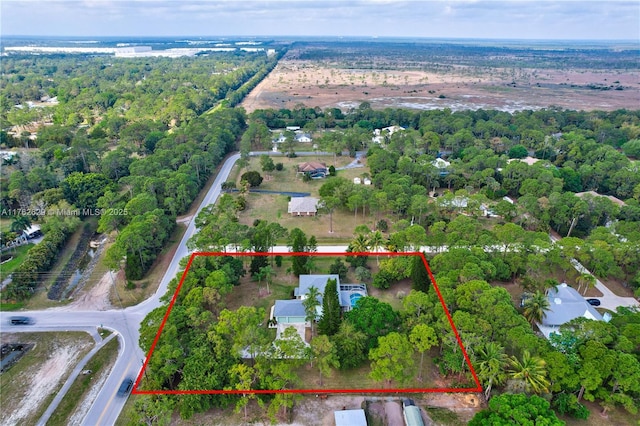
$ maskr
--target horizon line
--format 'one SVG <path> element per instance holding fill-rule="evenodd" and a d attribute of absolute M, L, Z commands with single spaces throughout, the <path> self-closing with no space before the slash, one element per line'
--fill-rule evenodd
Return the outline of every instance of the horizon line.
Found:
<path fill-rule="evenodd" d="M 35 38 L 42 37 L 50 38 L 54 37 L 67 38 L 153 38 L 284 38 L 289 39 L 312 38 L 320 39 L 324 38 L 341 39 L 368 39 L 372 40 L 389 39 L 408 39 L 431 40 L 471 40 L 494 41 L 540 41 L 545 42 L 560 41 L 564 42 L 569 41 L 582 41 L 591 42 L 595 41 L 608 42 L 625 42 L 640 43 L 640 38 L 545 38 L 533 37 L 529 38 L 493 37 L 480 36 L 476 37 L 470 36 L 465 37 L 445 36 L 426 36 L 404 35 L 391 36 L 389 35 L 332 35 L 328 34 L 320 35 L 316 35 L 258 34 L 249 35 L 243 34 L 220 34 L 198 35 L 190 34 L 148 35 L 119 35 L 115 34 L 111 35 L 105 35 L 85 34 L 79 35 L 57 34 L 0 34 L 0 40 L 3 38 L 31 37 Z"/>

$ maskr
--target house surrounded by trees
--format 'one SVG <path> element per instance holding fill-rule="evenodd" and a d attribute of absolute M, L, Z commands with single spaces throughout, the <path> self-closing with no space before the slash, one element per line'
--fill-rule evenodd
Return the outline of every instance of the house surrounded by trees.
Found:
<path fill-rule="evenodd" d="M 322 303 L 323 296 L 328 281 L 332 279 L 336 280 L 338 293 L 338 300 L 343 311 L 346 312 L 352 309 L 360 298 L 367 296 L 366 284 L 341 284 L 339 275 L 335 274 L 329 274 L 325 275 L 300 275 L 299 280 L 299 286 L 294 289 L 294 293 L 295 299 L 289 300 L 276 300 L 271 309 L 270 319 L 269 323 L 271 328 L 285 327 L 295 324 L 307 324 L 305 309 L 303 302 L 308 296 L 311 288 L 315 288 L 318 294 L 317 299 L 319 303 L 316 307 L 316 318 L 320 318 L 323 312 Z"/>

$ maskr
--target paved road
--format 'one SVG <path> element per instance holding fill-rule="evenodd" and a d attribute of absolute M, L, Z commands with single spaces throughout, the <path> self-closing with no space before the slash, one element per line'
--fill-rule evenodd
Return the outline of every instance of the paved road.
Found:
<path fill-rule="evenodd" d="M 111 373 L 96 398 L 82 424 L 89 426 L 114 424 L 127 399 L 116 397 L 117 390 L 125 378 L 136 378 L 141 369 L 145 355 L 139 347 L 139 327 L 141 322 L 148 313 L 161 305 L 160 299 L 166 292 L 170 281 L 178 272 L 180 259 L 189 255 L 186 243 L 195 232 L 195 221 L 192 219 L 156 292 L 153 296 L 140 304 L 123 310 L 117 310 L 86 312 L 74 311 L 70 308 L 60 308 L 41 311 L 23 311 L 18 314 L 31 317 L 36 324 L 28 326 L 9 326 L 9 317 L 17 314 L 9 312 L 0 312 L 0 326 L 4 331 L 19 332 L 52 331 L 84 331 L 90 333 L 98 343 L 102 340 L 96 331 L 99 326 L 113 330 L 120 343 L 120 353 Z M 238 153 L 227 158 L 212 185 L 198 208 L 198 212 L 204 207 L 216 201 L 220 194 L 221 183 L 227 179 L 234 164 L 240 157 Z M 60 400 L 55 400 L 46 411 L 53 413 Z M 72 374 L 68 380 L 73 381 L 78 374 Z M 43 416 L 42 423 L 47 421 Z"/>

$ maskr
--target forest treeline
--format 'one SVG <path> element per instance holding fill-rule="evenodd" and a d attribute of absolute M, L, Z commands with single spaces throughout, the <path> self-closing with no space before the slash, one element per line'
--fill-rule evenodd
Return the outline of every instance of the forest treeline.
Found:
<path fill-rule="evenodd" d="M 342 68 L 370 69 L 383 74 L 384 70 L 405 69 L 414 69 L 438 72 L 470 72 L 460 66 L 467 68 L 472 72 L 476 69 L 482 72 L 492 69 L 506 69 L 510 72 L 529 68 L 542 71 L 552 69 L 567 69 L 571 68 L 597 70 L 602 69 L 613 70 L 622 70 L 637 69 L 638 48 L 630 43 L 625 46 L 612 47 L 595 43 L 578 47 L 554 46 L 554 42 L 544 43 L 533 42 L 528 46 L 520 42 L 516 45 L 492 45 L 490 41 L 479 44 L 452 43 L 432 41 L 426 42 L 379 42 L 365 41 L 361 42 L 343 41 L 330 43 L 314 42 L 298 42 L 294 44 L 291 55 L 303 60 L 322 62 Z"/>
<path fill-rule="evenodd" d="M 240 101 L 277 62 L 277 57 L 238 53 L 174 60 L 163 58 L 123 60 L 101 57 L 79 56 L 13 57 L 3 63 L 3 89 L 0 95 L 2 123 L 17 125 L 19 132 L 10 134 L 5 127 L 0 134 L 3 147 L 29 148 L 5 160 L 2 175 L 2 215 L 13 220 L 12 231 L 3 230 L 2 243 L 10 242 L 20 230 L 37 221 L 44 225 L 45 235 L 53 228 L 61 230 L 44 239 L 56 238 L 56 244 L 45 244 L 57 252 L 77 226 L 78 218 L 100 212 L 98 231 L 104 233 L 118 231 L 115 243 L 107 252 L 107 262 L 114 270 L 123 267 L 129 279 L 139 279 L 144 275 L 172 233 L 177 215 L 185 212 L 222 158 L 234 148 L 245 127 L 245 115 L 242 110 L 222 107 L 206 115 L 209 109 L 222 102 L 230 106 Z M 41 256 L 35 248 L 13 275 L 13 281 L 2 293 L 4 299 L 23 299 L 29 296 L 52 263 L 57 253 Z M 42 97 L 57 98 L 58 105 L 27 107 L 27 101 L 39 101 Z M 53 226 L 58 221 L 65 226 Z"/>

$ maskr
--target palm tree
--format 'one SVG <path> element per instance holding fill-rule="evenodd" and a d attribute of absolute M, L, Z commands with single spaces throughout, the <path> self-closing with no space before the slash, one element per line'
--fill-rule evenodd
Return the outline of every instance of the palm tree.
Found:
<path fill-rule="evenodd" d="M 24 215 L 20 215 L 15 218 L 11 224 L 10 230 L 19 234 L 28 229 L 31 225 L 31 221 L 28 216 Z"/>
<path fill-rule="evenodd" d="M 308 256 L 306 261 L 305 264 L 306 267 L 308 271 L 308 273 L 313 273 L 317 266 L 317 263 L 313 256 Z"/>
<path fill-rule="evenodd" d="M 524 350 L 521 362 L 513 355 L 509 360 L 510 367 L 509 371 L 509 375 L 512 379 L 521 380 L 535 393 L 549 392 L 548 391 L 550 383 L 546 376 L 546 363 L 542 358 L 530 355 L 529 351 Z"/>
<path fill-rule="evenodd" d="M 371 249 L 377 253 L 381 247 L 383 247 L 385 240 L 381 232 L 379 231 L 375 231 L 370 235 L 369 240 L 368 242 Z M 379 267 L 379 256 L 380 255 L 376 254 L 376 262 Z"/>
<path fill-rule="evenodd" d="M 578 291 L 580 291 L 580 289 L 584 284 L 584 288 L 583 295 L 585 295 L 587 290 L 590 288 L 595 287 L 596 282 L 596 278 L 592 275 L 588 273 L 582 273 L 578 276 L 577 281 L 578 286 Z"/>
<path fill-rule="evenodd" d="M 276 274 L 272 267 L 268 265 L 267 266 L 261 267 L 259 271 L 259 275 L 261 275 L 261 278 L 265 278 L 267 287 L 267 294 L 270 294 L 270 290 L 269 285 L 270 285 L 272 281 L 272 277 Z"/>
<path fill-rule="evenodd" d="M 350 245 L 353 252 L 359 253 L 366 252 L 369 250 L 369 242 L 366 237 L 366 236 L 362 234 L 358 234 L 352 241 Z"/>
<path fill-rule="evenodd" d="M 550 303 L 546 295 L 540 291 L 536 291 L 533 295 L 524 302 L 524 309 L 523 314 L 528 321 L 532 324 L 537 323 L 541 323 L 545 316 L 548 309 L 549 311 Z"/>
<path fill-rule="evenodd" d="M 506 367 L 509 362 L 509 358 L 504 352 L 504 348 L 495 342 L 488 342 L 477 352 L 477 370 L 479 378 L 485 386 L 485 398 L 488 402 L 490 396 L 493 384 L 500 385 L 506 380 Z"/>

